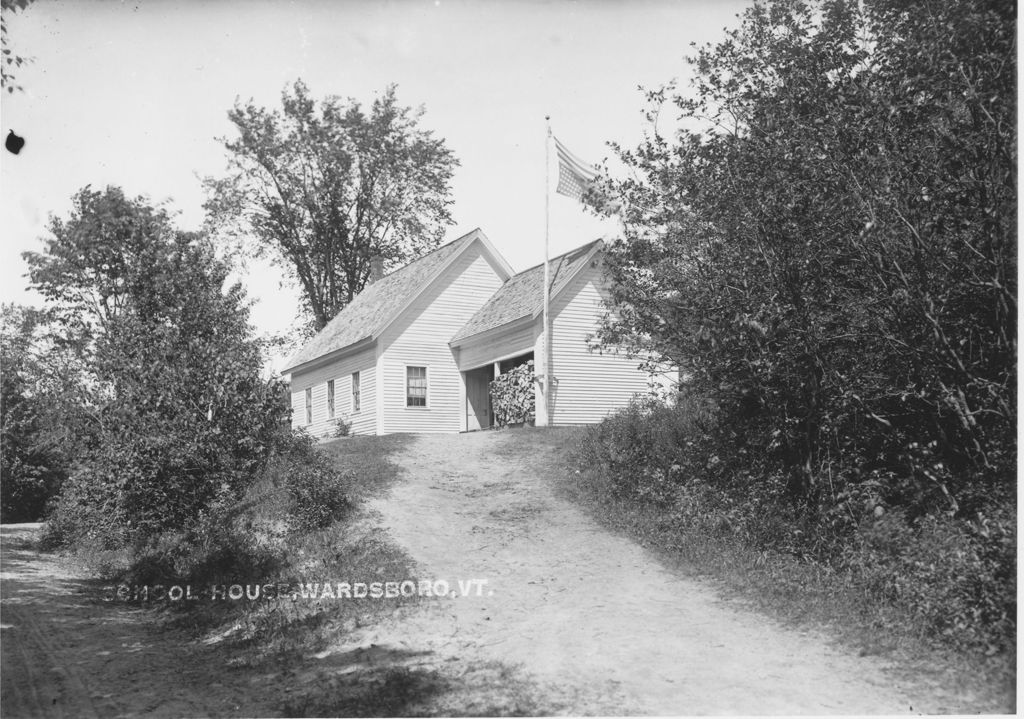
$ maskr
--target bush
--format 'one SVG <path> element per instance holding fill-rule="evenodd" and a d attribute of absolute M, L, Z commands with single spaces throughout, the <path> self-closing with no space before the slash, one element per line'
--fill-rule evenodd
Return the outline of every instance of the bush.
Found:
<path fill-rule="evenodd" d="M 96 469 L 85 469 L 65 481 L 45 524 L 40 546 L 51 549 L 63 546 L 75 546 L 81 549 L 114 549 L 127 544 L 129 523 L 121 510 L 115 485 L 91 474 Z"/>
<path fill-rule="evenodd" d="M 329 457 L 319 450 L 314 439 L 302 432 L 297 432 L 282 440 L 265 469 L 240 501 L 217 501 L 205 510 L 196 521 L 181 531 L 169 530 L 150 537 L 135 548 L 135 559 L 129 574 L 131 582 L 148 583 L 176 578 L 196 581 L 261 583 L 273 578 L 275 570 L 287 563 L 288 547 L 307 532 L 325 527 L 344 515 L 351 505 L 345 491 L 347 476 L 335 469 Z"/>
<path fill-rule="evenodd" d="M 663 504 L 670 500 L 676 487 L 694 473 L 693 461 L 702 454 L 697 446 L 714 416 L 711 406 L 687 395 L 681 395 L 673 406 L 648 398 L 636 398 L 627 408 L 613 414 L 584 434 L 578 454 L 606 472 L 614 493 L 618 496 Z"/>
<path fill-rule="evenodd" d="M 980 516 L 976 521 L 966 522 L 938 516 L 929 516 L 916 523 L 908 523 L 900 511 L 889 512 L 865 521 L 857 530 L 854 542 L 844 550 L 837 563 L 855 574 L 880 602 L 911 607 L 931 635 L 990 654 L 1014 650 L 1016 635 L 1016 519 L 1013 510 L 997 510 L 992 517 Z"/>
<path fill-rule="evenodd" d="M 232 516 L 222 511 L 214 511 L 183 532 L 166 532 L 150 538 L 135 550 L 131 567 L 122 577 L 122 581 L 143 585 L 167 584 L 171 582 L 184 582 L 222 584 L 262 584 L 274 579 L 276 570 L 284 563 L 286 553 L 284 542 L 257 541 L 250 520 L 241 516 Z"/>
<path fill-rule="evenodd" d="M 334 430 L 331 436 L 334 438 L 342 438 L 350 436 L 351 432 L 351 422 L 350 422 L 343 418 L 338 418 L 334 420 Z"/>
<path fill-rule="evenodd" d="M 54 395 L 46 391 L 43 367 L 35 340 L 36 331 L 42 320 L 41 313 L 32 309 L 4 303 L 0 309 L 0 442 L 0 520 L 5 523 L 40 520 L 51 498 L 55 496 L 67 473 L 68 458 L 74 454 L 66 451 L 50 424 L 54 409 L 60 406 Z M 63 380 L 65 373 L 53 372 Z"/>
<path fill-rule="evenodd" d="M 331 463 L 329 458 L 315 448 L 312 438 L 302 434 L 296 434 L 280 457 L 269 470 L 274 473 L 279 473 L 290 498 L 289 518 L 296 528 L 313 529 L 325 527 L 342 516 L 351 506 L 346 490 L 346 483 L 356 479 L 339 471 Z"/>
<path fill-rule="evenodd" d="M 914 631 L 945 645 L 973 652 L 992 653 L 1013 651 L 1016 633 L 1016 507 L 990 499 L 979 514 L 969 518 L 936 511 L 923 515 L 885 503 L 892 489 L 870 477 L 850 482 L 813 504 L 790 492 L 791 478 L 782 462 L 772 460 L 770 450 L 751 443 L 725 425 L 711 404 L 684 394 L 675 407 L 641 400 L 584 431 L 572 457 L 593 493 L 614 507 L 616 501 L 649 506 L 661 518 L 652 529 L 682 538 L 661 537 L 667 547 L 699 537 L 740 547 L 757 555 L 791 556 L 851 584 L 866 600 L 865 613 L 879 615 L 885 607 L 895 608 L 899 616 L 911 619 L 899 631 Z"/>

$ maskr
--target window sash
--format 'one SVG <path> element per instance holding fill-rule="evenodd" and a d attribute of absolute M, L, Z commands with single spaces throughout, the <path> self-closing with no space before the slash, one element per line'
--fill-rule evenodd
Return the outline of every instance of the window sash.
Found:
<path fill-rule="evenodd" d="M 428 386 L 427 375 L 427 368 L 420 366 L 407 366 L 407 380 L 406 403 L 406 407 L 427 407 L 427 390 Z"/>
<path fill-rule="evenodd" d="M 353 372 L 351 378 L 352 396 L 352 412 L 355 413 L 360 411 L 361 401 L 361 383 L 360 372 Z"/>
<path fill-rule="evenodd" d="M 332 379 L 327 381 L 327 401 L 328 419 L 335 419 L 335 381 Z"/>
<path fill-rule="evenodd" d="M 305 424 L 308 425 L 312 424 L 312 388 L 305 388 Z"/>

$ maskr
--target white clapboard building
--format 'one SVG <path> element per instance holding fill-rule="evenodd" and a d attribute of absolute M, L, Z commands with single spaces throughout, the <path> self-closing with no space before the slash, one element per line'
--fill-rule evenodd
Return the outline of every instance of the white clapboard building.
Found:
<path fill-rule="evenodd" d="M 515 274 L 479 228 L 372 282 L 291 360 L 283 373 L 290 375 L 294 426 L 319 436 L 333 433 L 338 419 L 350 423 L 352 434 L 384 434 L 402 432 L 454 433 L 488 428 L 493 424 L 488 384 L 500 373 L 536 357 L 538 374 L 543 366 L 543 264 Z M 606 348 L 597 350 L 590 341 L 604 312 L 603 243 L 598 240 L 550 260 L 552 335 L 549 384 L 542 375 L 535 381 L 537 425 L 570 425 L 594 423 L 652 388 L 652 377 L 640 368 L 641 361 Z M 545 403 L 544 393 L 550 386 L 550 396 Z"/>

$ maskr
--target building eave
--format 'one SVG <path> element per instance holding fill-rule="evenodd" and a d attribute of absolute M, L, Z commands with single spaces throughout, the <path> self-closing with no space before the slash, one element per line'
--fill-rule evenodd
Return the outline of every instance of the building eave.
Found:
<path fill-rule="evenodd" d="M 297 365 L 283 369 L 280 375 L 293 375 L 296 373 L 305 372 L 335 361 L 348 356 L 373 347 L 376 338 L 372 336 L 368 336 L 355 342 L 333 351 Z"/>
<path fill-rule="evenodd" d="M 526 314 L 519 317 L 499 325 L 449 342 L 449 346 L 453 348 L 466 346 L 467 345 L 486 341 L 510 331 L 520 329 L 524 326 L 532 324 L 535 318 L 530 314 Z"/>
<path fill-rule="evenodd" d="M 372 333 L 371 339 L 375 341 L 414 304 L 422 294 L 458 260 L 475 242 L 479 241 L 487 254 L 498 266 L 498 273 L 503 283 L 513 276 L 513 271 L 507 262 L 497 251 L 480 228 L 476 228 L 457 240 L 470 239 L 423 283 L 419 291 L 415 293 L 395 312 Z"/>

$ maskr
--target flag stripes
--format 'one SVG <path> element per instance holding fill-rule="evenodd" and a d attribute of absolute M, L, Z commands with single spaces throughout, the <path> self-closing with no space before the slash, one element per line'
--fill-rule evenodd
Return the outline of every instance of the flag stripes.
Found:
<path fill-rule="evenodd" d="M 581 201 L 585 192 L 598 174 L 593 166 L 581 160 L 567 149 L 558 139 L 553 137 L 558 157 L 559 171 L 558 182 L 556 188 L 557 193 L 576 199 Z"/>

